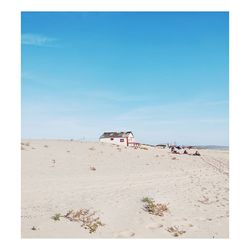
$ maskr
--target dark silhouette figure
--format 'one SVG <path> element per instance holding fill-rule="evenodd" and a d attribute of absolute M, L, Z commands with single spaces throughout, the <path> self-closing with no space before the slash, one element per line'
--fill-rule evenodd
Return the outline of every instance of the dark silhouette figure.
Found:
<path fill-rule="evenodd" d="M 193 155 L 198 156 L 200 156 L 200 154 L 197 150 Z"/>

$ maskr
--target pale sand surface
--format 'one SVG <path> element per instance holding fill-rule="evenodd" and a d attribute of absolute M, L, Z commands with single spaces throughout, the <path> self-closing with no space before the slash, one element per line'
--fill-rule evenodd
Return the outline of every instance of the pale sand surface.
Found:
<path fill-rule="evenodd" d="M 21 233 L 23 238 L 161 238 L 173 238 L 173 234 L 166 230 L 170 227 L 177 226 L 181 230 L 187 231 L 178 238 L 229 238 L 229 151 L 211 150 L 199 150 L 201 157 L 189 155 L 172 155 L 168 149 L 150 148 L 146 150 L 129 148 L 96 142 L 89 142 L 54 140 L 24 140 L 23 144 L 29 142 L 29 146 L 22 146 L 22 182 L 21 193 L 22 197 L 21 212 Z M 59 221 L 55 221 L 50 218 L 57 213 L 65 214 L 71 209 L 77 210 L 81 208 L 89 209 L 96 212 L 105 226 L 99 227 L 96 232 L 91 234 L 78 223 L 69 221 L 62 217 Z M 170 212 L 165 213 L 162 217 L 150 214 L 143 210 L 143 204 L 141 200 L 144 197 L 152 197 L 156 202 L 168 204 Z M 95 167 L 97 171 L 90 171 L 91 166 Z M 31 230 L 33 226 L 38 230 Z"/>

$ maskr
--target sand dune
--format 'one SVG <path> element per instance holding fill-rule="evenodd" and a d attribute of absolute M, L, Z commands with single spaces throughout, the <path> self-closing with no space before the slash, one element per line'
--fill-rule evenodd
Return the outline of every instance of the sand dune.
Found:
<path fill-rule="evenodd" d="M 24 140 L 22 144 L 22 212 L 22 238 L 171 238 L 175 237 L 184 238 L 227 238 L 229 234 L 229 172 L 228 151 L 210 150 L 199 150 L 201 157 L 189 155 L 172 155 L 168 149 L 149 148 L 145 149 L 136 149 L 96 142 L 89 142 L 54 140 Z M 99 217 L 101 222 L 106 225 L 98 226 L 95 232 L 91 233 L 78 222 L 71 221 L 62 217 L 57 221 L 50 218 L 56 214 L 64 215 L 70 210 L 76 211 L 82 208 L 97 212 L 93 217 Z M 143 209 L 144 203 L 140 200 L 144 197 L 151 197 L 158 203 L 166 204 L 169 209 L 163 216 L 152 215 Z"/>

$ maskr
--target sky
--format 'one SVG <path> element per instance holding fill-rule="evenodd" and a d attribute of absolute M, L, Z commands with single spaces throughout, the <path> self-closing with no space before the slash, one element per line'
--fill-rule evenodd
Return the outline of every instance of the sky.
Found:
<path fill-rule="evenodd" d="M 74 139 L 97 140 L 104 131 L 132 131 L 137 142 L 152 144 L 165 143 L 176 143 L 182 145 L 228 145 L 229 140 L 229 12 L 22 12 L 21 19 L 21 112 L 22 138 Z"/>

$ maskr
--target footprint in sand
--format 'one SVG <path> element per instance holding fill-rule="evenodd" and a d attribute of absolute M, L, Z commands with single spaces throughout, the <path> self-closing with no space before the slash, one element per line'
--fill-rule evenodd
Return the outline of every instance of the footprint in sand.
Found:
<path fill-rule="evenodd" d="M 161 228 L 164 226 L 162 224 L 156 223 L 152 223 L 147 225 L 146 224 L 146 228 L 154 230 L 155 229 Z"/>
<path fill-rule="evenodd" d="M 115 234 L 115 237 L 118 238 L 129 238 L 134 236 L 136 234 L 130 230 L 124 230 L 126 231 L 122 231 L 117 234 Z"/>

